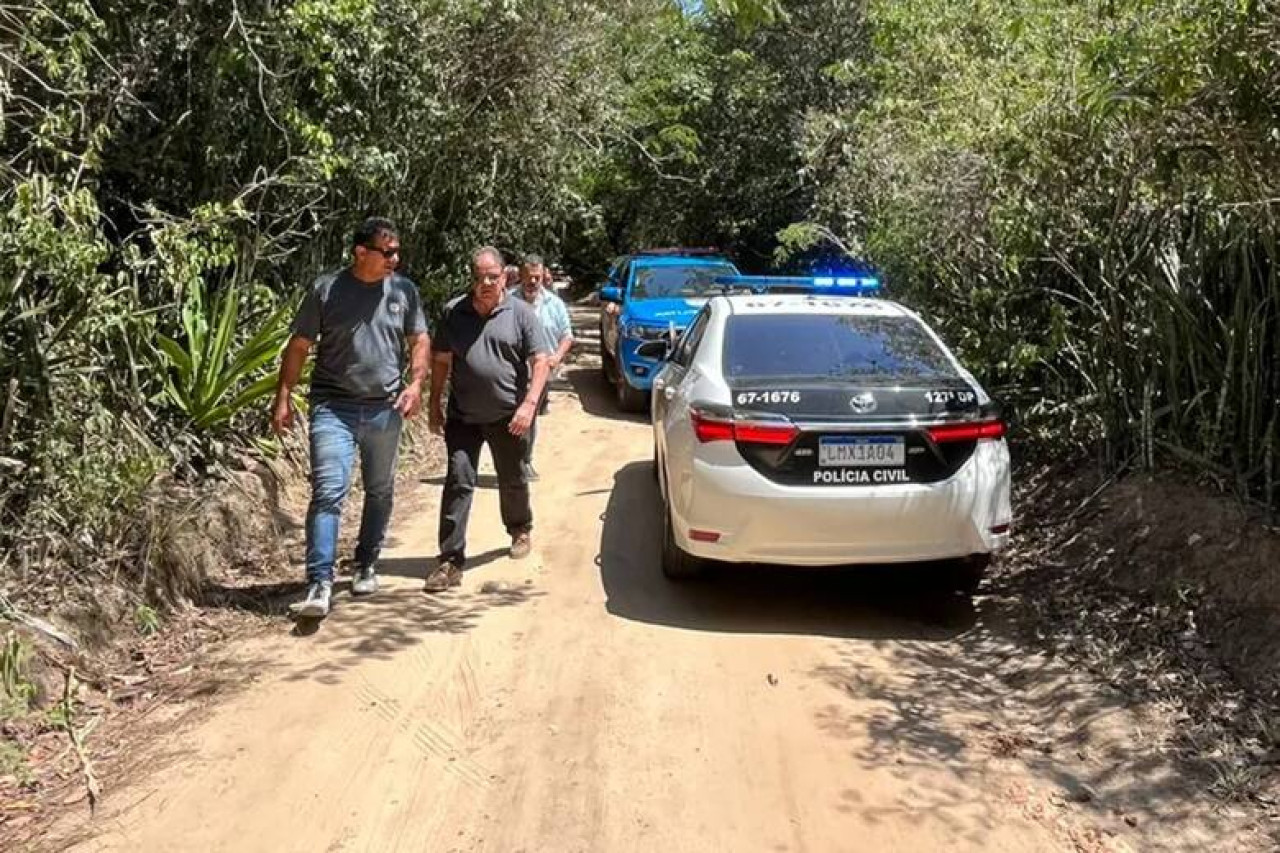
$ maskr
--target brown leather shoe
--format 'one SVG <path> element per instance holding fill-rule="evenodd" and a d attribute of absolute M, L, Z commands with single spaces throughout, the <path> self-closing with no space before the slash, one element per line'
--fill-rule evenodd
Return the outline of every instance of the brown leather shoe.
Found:
<path fill-rule="evenodd" d="M 514 535 L 510 548 L 509 555 L 511 559 L 523 559 L 529 555 L 532 547 L 531 542 L 531 535 L 527 532 Z"/>
<path fill-rule="evenodd" d="M 461 585 L 462 569 L 449 561 L 445 561 L 438 564 L 427 576 L 424 583 L 424 592 L 442 592 L 452 587 Z"/>

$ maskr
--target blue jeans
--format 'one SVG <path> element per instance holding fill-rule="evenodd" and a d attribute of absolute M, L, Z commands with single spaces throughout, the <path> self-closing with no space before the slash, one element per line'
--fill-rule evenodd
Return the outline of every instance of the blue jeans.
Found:
<path fill-rule="evenodd" d="M 359 450 L 365 497 L 355 557 L 359 565 L 372 565 L 378 558 L 392 511 L 394 485 L 402 418 L 390 402 L 364 403 L 340 401 L 315 403 L 310 413 L 310 442 L 312 466 L 312 495 L 306 519 L 306 568 L 308 582 L 333 580 L 342 506 L 350 487 L 353 464 Z"/>

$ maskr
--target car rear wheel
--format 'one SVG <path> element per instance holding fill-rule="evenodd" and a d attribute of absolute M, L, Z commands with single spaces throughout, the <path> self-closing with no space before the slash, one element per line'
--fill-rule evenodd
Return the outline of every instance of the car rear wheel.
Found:
<path fill-rule="evenodd" d="M 663 531 L 662 566 L 663 574 L 670 580 L 677 581 L 692 580 L 705 574 L 705 561 L 686 553 L 679 548 L 675 541 L 670 511 L 664 500 L 663 505 Z"/>
<path fill-rule="evenodd" d="M 976 554 L 953 561 L 948 567 L 948 585 L 955 591 L 965 595 L 974 595 L 978 590 L 992 558 L 987 554 Z"/>

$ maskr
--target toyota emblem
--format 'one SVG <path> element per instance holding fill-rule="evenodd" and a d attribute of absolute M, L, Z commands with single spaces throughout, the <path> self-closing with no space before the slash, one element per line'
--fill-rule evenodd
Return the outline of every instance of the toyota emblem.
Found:
<path fill-rule="evenodd" d="M 849 405 L 852 411 L 859 414 L 866 414 L 874 412 L 877 408 L 877 403 L 875 397 L 870 393 L 862 393 L 853 396 L 849 401 Z"/>

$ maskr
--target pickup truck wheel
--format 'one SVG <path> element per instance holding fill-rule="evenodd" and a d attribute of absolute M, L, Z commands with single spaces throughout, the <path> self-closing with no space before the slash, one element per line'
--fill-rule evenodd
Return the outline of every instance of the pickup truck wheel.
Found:
<path fill-rule="evenodd" d="M 615 388 L 618 408 L 623 412 L 636 413 L 647 410 L 648 396 L 647 392 L 633 388 L 618 370 L 615 381 Z"/>
<path fill-rule="evenodd" d="M 610 385 L 614 380 L 614 363 L 613 359 L 602 347 L 601 356 L 601 375 L 606 386 Z"/>

